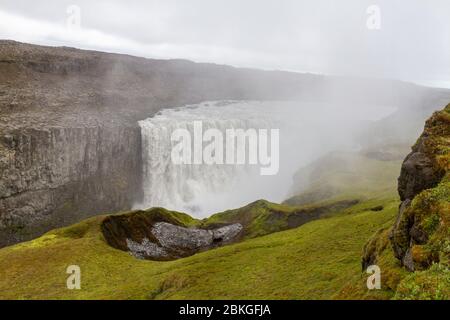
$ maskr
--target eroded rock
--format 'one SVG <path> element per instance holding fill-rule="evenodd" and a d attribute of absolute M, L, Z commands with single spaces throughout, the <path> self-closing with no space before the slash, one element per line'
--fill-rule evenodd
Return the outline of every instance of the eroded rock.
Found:
<path fill-rule="evenodd" d="M 126 214 L 113 216 L 109 216 L 102 222 L 102 232 L 108 244 L 117 249 L 128 252 L 137 258 L 141 259 L 158 260 L 172 260 L 190 256 L 196 253 L 234 242 L 240 239 L 243 231 L 243 226 L 238 223 L 228 225 L 213 229 L 207 229 L 196 227 L 191 227 L 185 224 L 188 220 L 188 216 L 181 213 L 171 212 L 161 208 L 156 208 L 146 211 L 137 211 Z"/>
<path fill-rule="evenodd" d="M 155 242 L 150 241 L 148 238 L 144 238 L 140 244 L 127 238 L 128 251 L 134 256 L 141 259 L 164 260 L 168 260 L 190 256 L 198 252 L 207 250 L 232 242 L 239 234 L 243 228 L 241 224 L 235 224 L 212 230 L 207 230 L 201 229 L 180 227 L 166 222 L 161 222 L 155 224 L 151 230 L 151 232 L 155 238 Z"/>

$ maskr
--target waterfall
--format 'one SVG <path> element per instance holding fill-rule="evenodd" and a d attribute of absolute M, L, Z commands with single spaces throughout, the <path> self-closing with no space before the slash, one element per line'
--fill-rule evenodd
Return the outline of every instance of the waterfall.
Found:
<path fill-rule="evenodd" d="M 270 128 L 270 120 L 262 118 L 255 110 L 250 110 L 247 103 L 208 102 L 198 105 L 164 110 L 152 118 L 139 122 L 142 134 L 144 201 L 135 207 L 145 208 L 158 206 L 190 213 L 198 217 L 203 217 L 214 213 L 219 210 L 242 205 L 239 199 L 247 191 L 243 190 L 248 182 L 254 180 L 260 174 L 255 165 L 205 164 L 174 164 L 171 157 L 171 153 L 175 143 L 171 141 L 171 134 L 178 129 L 185 129 L 194 135 L 194 121 L 201 121 L 205 132 L 210 128 L 219 129 L 225 135 L 226 129 L 258 129 Z M 241 196 L 236 197 L 240 192 Z"/>
<path fill-rule="evenodd" d="M 348 115 L 341 108 L 336 114 L 336 106 L 316 105 L 282 102 L 226 101 L 221 102 L 209 102 L 173 109 L 165 109 L 153 117 L 139 122 L 142 136 L 143 178 L 144 197 L 143 202 L 135 205 L 135 209 L 144 209 L 152 207 L 162 207 L 187 213 L 200 218 L 229 209 L 240 207 L 256 200 L 263 199 L 281 203 L 286 197 L 292 184 L 292 176 L 303 165 L 339 146 L 348 145 L 352 134 Z M 201 121 L 204 130 L 211 128 L 217 129 L 224 133 L 228 129 L 280 129 L 280 171 L 278 175 L 265 177 L 260 175 L 259 166 L 251 165 L 211 164 L 174 164 L 171 155 L 175 142 L 171 141 L 172 133 L 178 129 L 185 129 L 194 136 L 194 123 Z M 336 138 L 336 130 L 341 132 Z"/>

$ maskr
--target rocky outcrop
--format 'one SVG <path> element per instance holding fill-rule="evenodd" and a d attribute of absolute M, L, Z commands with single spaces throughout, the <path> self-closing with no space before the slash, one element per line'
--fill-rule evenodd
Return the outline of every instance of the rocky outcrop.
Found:
<path fill-rule="evenodd" d="M 404 161 L 399 179 L 398 188 L 399 194 L 402 201 L 397 219 L 390 235 L 394 254 L 408 270 L 412 271 L 429 267 L 434 262 L 438 262 L 440 258 L 436 247 L 432 248 L 429 245 L 430 239 L 440 225 L 445 223 L 445 212 L 450 208 L 450 197 L 447 193 L 448 183 L 444 178 L 448 173 L 449 169 L 448 155 L 450 144 L 450 105 L 443 111 L 436 113 L 427 122 L 424 132 L 415 145 L 410 153 Z M 439 190 L 443 194 L 436 194 Z"/>
<path fill-rule="evenodd" d="M 108 244 L 117 249 L 128 252 L 137 258 L 142 259 L 166 261 L 178 259 L 234 242 L 240 239 L 244 227 L 240 224 L 232 224 L 214 229 L 207 229 L 199 228 L 190 217 L 180 213 L 175 213 L 159 208 L 155 208 L 148 211 L 133 212 L 128 214 L 108 217 L 102 222 L 102 232 Z M 194 224 L 189 227 L 189 222 Z"/>
<path fill-rule="evenodd" d="M 398 180 L 398 190 L 401 200 L 405 201 L 413 199 L 418 194 L 424 190 L 436 186 L 440 181 L 445 173 L 445 171 L 435 165 L 435 156 L 425 153 L 424 145 L 429 138 L 424 134 L 419 140 L 416 146 L 413 147 L 413 151 L 408 155 L 403 163 L 400 176 Z"/>
<path fill-rule="evenodd" d="M 442 265 L 449 265 L 450 228 L 448 216 L 450 209 L 450 181 L 449 177 L 450 163 L 450 104 L 443 111 L 437 112 L 427 121 L 424 131 L 403 163 L 400 176 L 398 180 L 398 190 L 401 200 L 398 216 L 392 228 L 381 231 L 370 240 L 365 247 L 362 262 L 364 269 L 371 264 L 378 263 L 378 259 L 386 249 L 389 241 L 392 246 L 393 254 L 408 271 L 422 270 L 427 269 L 436 262 Z"/>

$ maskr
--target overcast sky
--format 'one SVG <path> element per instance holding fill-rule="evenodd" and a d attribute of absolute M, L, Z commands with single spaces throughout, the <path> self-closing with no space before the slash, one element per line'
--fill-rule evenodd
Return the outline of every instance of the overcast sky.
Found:
<path fill-rule="evenodd" d="M 0 0 L 0 38 L 47 45 L 65 45 L 88 49 L 125 53 L 152 58 L 183 58 L 201 62 L 211 62 L 236 66 L 331 74 L 394 78 L 438 86 L 450 87 L 450 0 L 219 0 L 58 0 Z M 76 5 L 81 11 L 78 19 L 77 8 L 70 5 Z M 80 28 L 76 27 L 80 19 Z"/>

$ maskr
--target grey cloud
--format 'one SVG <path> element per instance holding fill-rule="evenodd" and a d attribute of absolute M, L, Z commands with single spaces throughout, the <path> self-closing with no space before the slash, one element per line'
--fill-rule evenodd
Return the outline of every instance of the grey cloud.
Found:
<path fill-rule="evenodd" d="M 0 6 L 0 12 L 10 13 L 24 18 L 62 26 L 66 18 L 66 7 L 71 4 L 79 5 L 82 10 L 82 27 L 88 30 L 96 30 L 123 43 L 122 47 L 103 45 L 100 41 L 95 49 L 124 52 L 150 57 L 187 58 L 195 60 L 269 69 L 279 69 L 336 74 L 397 78 L 411 81 L 437 83 L 450 82 L 450 21 L 448 17 L 450 2 L 445 0 L 424 1 L 420 0 L 346 0 L 342 1 L 324 0 L 305 1 L 301 0 L 226 0 L 162 0 L 140 1 L 101 0 L 97 1 L 79 0 L 50 1 L 3 0 Z M 30 39 L 42 43 L 75 45 L 83 48 L 91 46 L 85 38 L 70 41 L 61 35 L 49 37 L 44 34 Z M 381 29 L 373 32 L 366 27 L 367 9 L 373 3 L 381 8 Z M 11 30 L 8 34 L 0 29 L 0 37 L 11 36 Z"/>

